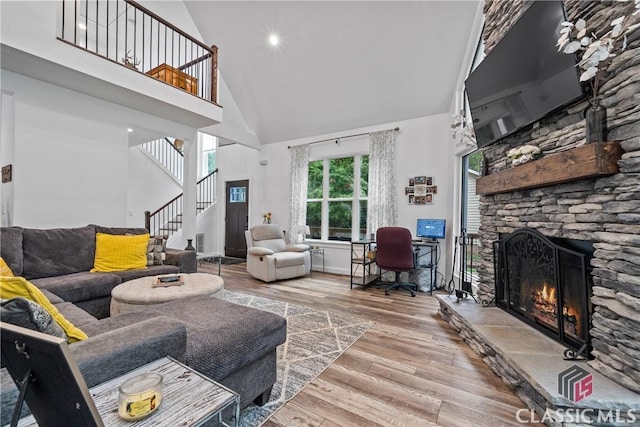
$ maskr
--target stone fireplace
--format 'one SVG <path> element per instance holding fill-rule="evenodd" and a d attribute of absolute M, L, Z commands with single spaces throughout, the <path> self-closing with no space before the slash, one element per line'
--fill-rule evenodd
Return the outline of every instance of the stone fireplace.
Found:
<path fill-rule="evenodd" d="M 550 239 L 533 229 L 523 228 L 504 236 L 494 243 L 494 269 L 497 273 L 495 284 L 495 303 L 499 307 L 568 347 L 574 356 L 589 357 L 591 352 L 589 330 L 592 311 L 590 302 L 592 285 L 590 262 L 593 254 L 592 242 L 569 239 Z"/>
<path fill-rule="evenodd" d="M 631 392 L 640 393 L 640 95 L 640 31 L 636 30 L 626 51 L 612 60 L 601 89 L 602 104 L 607 107 L 608 140 L 621 147 L 615 170 L 600 174 L 567 173 L 564 179 L 544 181 L 543 175 L 548 174 L 545 162 L 554 155 L 562 157 L 567 169 L 581 171 L 584 157 L 575 156 L 573 150 L 587 149 L 584 125 L 584 111 L 588 105 L 586 101 L 571 105 L 483 150 L 487 175 L 484 179 L 494 183 L 513 168 L 507 156 L 509 149 L 526 144 L 537 146 L 542 150 L 542 159 L 533 161 L 528 167 L 540 173 L 534 176 L 535 185 L 513 185 L 494 191 L 483 191 L 480 203 L 481 226 L 479 231 L 481 260 L 478 266 L 478 297 L 485 302 L 492 300 L 510 309 L 514 306 L 537 330 L 556 333 L 570 347 L 576 349 L 586 343 L 592 348 L 588 367 Z M 576 309 L 558 301 L 557 281 L 562 280 L 555 271 L 540 272 L 540 282 L 551 279 L 553 283 L 531 283 L 520 280 L 518 292 L 504 288 L 505 274 L 509 274 L 513 266 L 538 271 L 535 265 L 526 266 L 523 261 L 511 260 L 505 253 L 494 258 L 494 244 L 524 227 L 550 240 L 563 239 L 587 242 L 593 246 L 593 253 L 586 255 L 587 302 Z M 528 1 L 486 0 L 484 40 L 488 52 L 528 6 Z M 594 27 L 606 30 L 612 18 L 630 13 L 630 3 L 623 2 L 566 0 L 565 5 L 569 20 L 585 19 Z M 575 265 L 570 274 L 582 275 L 582 268 Z M 523 294 L 532 299 L 525 303 L 521 301 Z M 503 182 L 518 182 L 511 176 Z M 499 367 L 491 366 L 504 378 Z M 584 321 L 585 309 L 591 318 Z"/>

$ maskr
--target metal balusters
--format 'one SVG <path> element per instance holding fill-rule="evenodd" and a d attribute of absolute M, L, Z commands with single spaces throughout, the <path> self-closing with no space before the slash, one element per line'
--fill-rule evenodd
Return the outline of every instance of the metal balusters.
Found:
<path fill-rule="evenodd" d="M 132 0 L 61 0 L 61 29 L 58 39 L 110 60 L 124 65 L 212 102 L 217 103 L 216 77 L 217 62 L 217 49 L 206 45 L 187 34 L 167 21 Z"/>

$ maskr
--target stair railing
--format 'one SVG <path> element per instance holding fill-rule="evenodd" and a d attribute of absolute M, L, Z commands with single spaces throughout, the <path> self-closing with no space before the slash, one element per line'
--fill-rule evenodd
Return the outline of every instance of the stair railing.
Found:
<path fill-rule="evenodd" d="M 206 100 L 217 104 L 218 99 L 217 86 L 217 72 L 218 50 L 216 46 L 208 46 L 133 0 L 83 0 L 61 0 L 60 21 L 58 39 L 76 47 L 154 78 Z"/>
<path fill-rule="evenodd" d="M 182 227 L 183 199 L 184 193 L 181 193 L 154 212 L 145 211 L 145 227 L 153 235 L 171 236 Z M 215 192 L 216 185 L 215 174 L 219 171 L 216 169 L 204 177 L 197 182 L 196 193 L 196 205 L 197 213 L 200 213 L 213 204 L 216 201 Z"/>
<path fill-rule="evenodd" d="M 167 138 L 160 139 L 143 143 L 142 146 L 147 152 L 170 172 L 179 182 L 183 183 L 183 174 L 184 158 L 183 154 L 175 145 L 172 141 Z"/>

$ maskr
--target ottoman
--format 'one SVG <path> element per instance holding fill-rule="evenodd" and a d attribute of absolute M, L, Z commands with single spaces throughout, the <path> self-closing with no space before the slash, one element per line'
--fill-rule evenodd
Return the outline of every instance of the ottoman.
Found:
<path fill-rule="evenodd" d="M 150 276 L 128 281 L 117 286 L 111 291 L 110 316 L 136 311 L 149 305 L 159 304 L 179 299 L 197 296 L 213 296 L 224 288 L 224 280 L 219 276 L 203 273 L 192 273 L 190 274 L 181 274 L 184 280 L 184 285 L 163 287 L 152 287 L 157 276 Z"/>
<path fill-rule="evenodd" d="M 195 370 L 237 392 L 241 397 L 241 408 L 253 401 L 261 406 L 268 400 L 272 387 L 276 380 L 276 348 L 286 341 L 287 320 L 276 314 L 249 307 L 238 305 L 216 298 L 206 298 L 194 297 L 161 304 L 147 306 L 141 311 L 175 318 L 186 326 L 187 339 L 186 350 L 186 364 Z"/>

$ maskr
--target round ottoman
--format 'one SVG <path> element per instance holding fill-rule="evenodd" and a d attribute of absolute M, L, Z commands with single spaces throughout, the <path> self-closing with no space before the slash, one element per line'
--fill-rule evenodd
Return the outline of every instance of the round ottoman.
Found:
<path fill-rule="evenodd" d="M 111 293 L 110 315 L 112 316 L 135 311 L 148 306 L 195 296 L 212 296 L 224 289 L 224 280 L 219 276 L 203 273 L 192 273 L 190 274 L 180 274 L 183 278 L 184 284 L 178 286 L 154 287 L 152 285 L 156 278 L 161 276 L 149 276 L 125 282 L 115 287 Z"/>

